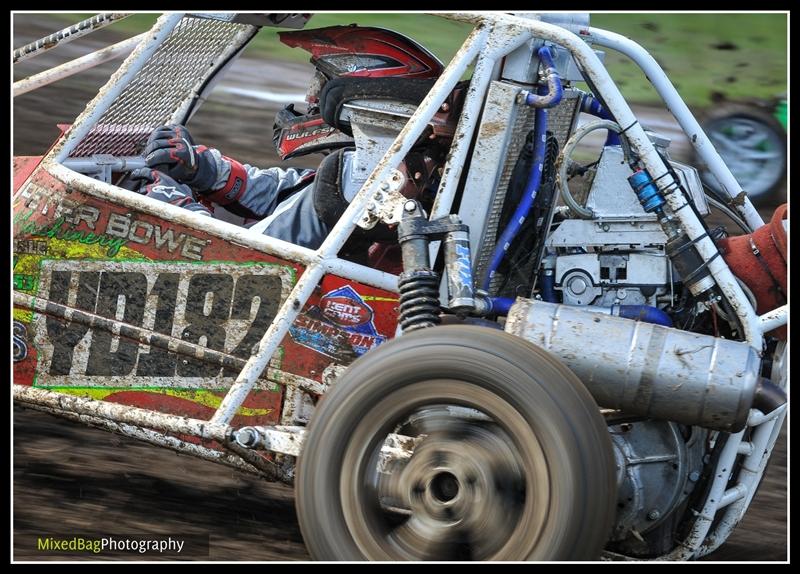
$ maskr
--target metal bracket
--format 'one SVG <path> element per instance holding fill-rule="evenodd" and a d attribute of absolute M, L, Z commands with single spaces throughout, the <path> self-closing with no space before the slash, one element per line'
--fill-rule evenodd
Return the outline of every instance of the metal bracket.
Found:
<path fill-rule="evenodd" d="M 246 426 L 233 432 L 233 437 L 236 443 L 243 448 L 277 453 L 296 457 L 300 455 L 307 431 L 304 427 L 294 426 Z M 382 471 L 387 471 L 396 462 L 405 463 L 410 459 L 416 446 L 422 438 L 400 435 L 391 433 L 381 450 L 379 463 Z"/>
<path fill-rule="evenodd" d="M 239 446 L 250 449 L 260 449 L 293 456 L 299 456 L 306 430 L 302 427 L 294 426 L 247 426 L 234 431 L 233 438 Z"/>
<path fill-rule="evenodd" d="M 364 214 L 356 224 L 363 229 L 372 229 L 380 221 L 388 225 L 397 224 L 401 221 L 403 214 L 403 207 L 408 200 L 399 192 L 406 185 L 406 177 L 401 171 L 394 169 L 388 179 L 382 183 L 379 190 L 368 204 Z"/>
<path fill-rule="evenodd" d="M 429 220 L 424 216 L 424 212 L 421 207 L 416 201 L 406 199 L 403 205 L 402 220 L 398 230 L 398 238 L 400 243 L 413 239 L 424 238 L 430 241 L 442 239 L 449 233 L 468 232 L 469 227 L 461 222 L 460 218 L 456 215 L 450 215 L 434 220 Z"/>
<path fill-rule="evenodd" d="M 144 159 L 140 157 L 122 157 L 109 154 L 95 154 L 88 158 L 71 158 L 64 160 L 63 165 L 73 171 L 87 175 L 92 178 L 105 183 L 111 183 L 113 172 L 120 172 L 131 171 L 138 168 L 145 167 Z"/>
<path fill-rule="evenodd" d="M 117 158 L 110 154 L 93 154 L 92 159 L 96 165 L 98 170 L 93 177 L 107 183 L 111 183 L 111 179 L 113 168 L 118 162 Z"/>

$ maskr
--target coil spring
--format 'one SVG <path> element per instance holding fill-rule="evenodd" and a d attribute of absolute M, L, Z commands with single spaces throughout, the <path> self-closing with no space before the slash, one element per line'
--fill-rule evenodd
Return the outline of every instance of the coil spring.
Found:
<path fill-rule="evenodd" d="M 399 320 L 402 330 L 407 332 L 440 324 L 439 311 L 440 307 L 439 292 L 439 274 L 427 269 L 405 271 L 399 276 L 398 285 L 400 296 L 400 313 Z"/>

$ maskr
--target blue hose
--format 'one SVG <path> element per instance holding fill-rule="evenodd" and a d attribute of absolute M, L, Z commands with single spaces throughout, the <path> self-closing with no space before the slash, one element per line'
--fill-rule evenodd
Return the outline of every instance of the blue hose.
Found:
<path fill-rule="evenodd" d="M 616 121 L 610 113 L 600 102 L 599 100 L 590 94 L 585 94 L 581 103 L 581 111 L 602 119 Z M 619 135 L 609 129 L 605 145 L 608 146 L 613 146 L 620 145 Z"/>
<path fill-rule="evenodd" d="M 510 220 L 497 242 L 492 257 L 490 264 L 485 274 L 482 284 L 482 288 L 488 291 L 492 279 L 497 269 L 505 256 L 507 251 L 529 214 L 537 195 L 542 176 L 546 147 L 547 112 L 545 108 L 537 108 L 535 114 L 534 141 L 533 161 L 528 181 L 521 200 Z M 540 86 L 540 92 L 546 89 Z"/>
<path fill-rule="evenodd" d="M 539 95 L 532 93 L 528 93 L 525 98 L 525 104 L 538 108 L 550 108 L 559 104 L 563 95 L 563 88 L 559 74 L 555 65 L 549 48 L 545 46 L 539 48 L 537 53 L 541 61 L 545 67 L 545 73 L 547 84 L 547 91 L 543 93 L 539 89 Z"/>
<path fill-rule="evenodd" d="M 673 327 L 673 322 L 667 313 L 655 307 L 644 305 L 618 305 L 613 308 L 618 313 L 613 313 L 621 317 L 660 325 L 668 327 Z"/>
<path fill-rule="evenodd" d="M 511 298 L 497 297 L 492 297 L 491 299 L 492 309 L 491 313 L 504 316 L 508 314 L 509 310 L 515 301 L 516 300 Z"/>

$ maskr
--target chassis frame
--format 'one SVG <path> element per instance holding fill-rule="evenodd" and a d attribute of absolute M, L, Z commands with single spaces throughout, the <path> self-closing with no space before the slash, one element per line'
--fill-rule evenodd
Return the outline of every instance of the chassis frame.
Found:
<path fill-rule="evenodd" d="M 127 192 L 69 169 L 69 155 L 185 15 L 176 13 L 163 15 L 78 118 L 64 138 L 45 156 L 40 167 L 68 187 L 104 200 L 194 228 L 239 245 L 304 265 L 305 269 L 280 308 L 251 358 L 234 366 L 241 370 L 211 419 L 200 420 L 63 394 L 14 384 L 14 399 L 30 407 L 53 413 L 165 447 L 286 482 L 294 478 L 280 467 L 242 446 L 241 429 L 232 428 L 231 420 L 265 370 L 284 336 L 322 277 L 329 273 L 396 293 L 398 277 L 341 259 L 336 256 L 375 197 L 472 62 L 476 64 L 430 218 L 434 219 L 450 214 L 471 141 L 480 122 L 480 111 L 496 66 L 503 57 L 535 37 L 566 48 L 628 136 L 631 145 L 657 183 L 667 170 L 621 93 L 588 42 L 624 53 L 645 73 L 700 155 L 725 189 L 740 215 L 754 231 L 764 223 L 659 65 L 645 49 L 628 38 L 596 28 L 569 29 L 536 19 L 497 14 L 451 13 L 438 16 L 474 25 L 472 32 L 394 141 L 319 249 L 310 250 Z M 771 453 L 786 414 L 786 405 L 767 415 L 752 409 L 745 429 L 729 436 L 718 462 L 707 503 L 697 516 L 689 535 L 675 550 L 659 559 L 692 559 L 710 553 L 723 543 L 747 510 Z M 688 202 L 682 193 L 670 193 L 667 201 L 706 262 L 712 275 L 738 316 L 748 343 L 761 352 L 764 333 L 788 322 L 788 305 L 759 317 L 709 237 L 692 209 L 680 209 Z M 260 448 L 280 454 L 298 456 L 302 450 L 303 428 L 278 425 L 256 429 Z M 14 306 L 55 314 L 119 334 L 122 327 L 118 321 L 82 314 L 15 291 Z M 165 435 L 168 431 L 219 442 L 228 454 Z M 730 469 L 739 454 L 747 455 L 735 486 L 727 488 Z M 283 384 L 320 392 L 325 390 L 317 382 L 298 377 Z M 189 101 L 171 119 L 177 122 L 186 121 L 191 111 Z M 162 344 L 181 353 L 179 340 L 165 340 Z M 152 343 L 151 334 L 144 329 L 132 335 Z M 188 348 L 182 352 L 207 357 L 202 348 Z M 431 257 L 435 257 L 439 244 L 431 245 Z"/>

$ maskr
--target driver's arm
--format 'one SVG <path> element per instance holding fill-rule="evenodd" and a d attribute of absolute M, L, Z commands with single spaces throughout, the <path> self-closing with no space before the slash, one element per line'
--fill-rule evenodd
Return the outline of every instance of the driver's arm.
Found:
<path fill-rule="evenodd" d="M 212 161 L 216 175 L 215 181 L 208 190 L 196 190 L 199 194 L 222 206 L 237 204 L 251 212 L 255 218 L 262 218 L 272 214 L 278 204 L 296 192 L 310 184 L 315 174 L 315 170 L 290 168 L 284 169 L 276 167 L 264 169 L 240 163 L 223 155 L 216 149 L 211 148 L 204 150 L 203 155 Z"/>

